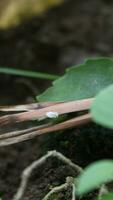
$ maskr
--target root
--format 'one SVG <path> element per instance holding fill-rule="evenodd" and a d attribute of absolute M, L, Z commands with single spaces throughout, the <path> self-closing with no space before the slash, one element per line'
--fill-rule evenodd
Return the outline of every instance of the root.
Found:
<path fill-rule="evenodd" d="M 69 159 L 62 154 L 54 150 L 52 151 L 50 151 L 45 155 L 39 159 L 35 161 L 26 168 L 24 170 L 22 173 L 21 182 L 16 194 L 14 195 L 13 200 L 22 200 L 22 198 L 25 192 L 28 182 L 29 179 L 34 169 L 37 168 L 47 161 L 47 159 L 51 157 L 55 157 L 60 160 L 64 163 L 68 165 L 74 169 L 77 173 L 78 175 L 81 171 L 82 173 L 82 168 L 75 164 Z M 75 200 L 75 187 L 73 182 L 73 178 L 68 177 L 65 184 L 62 185 L 54 188 L 43 198 L 43 200 L 47 200 L 51 194 L 55 193 L 67 188 L 71 185 L 72 189 L 72 200 Z"/>

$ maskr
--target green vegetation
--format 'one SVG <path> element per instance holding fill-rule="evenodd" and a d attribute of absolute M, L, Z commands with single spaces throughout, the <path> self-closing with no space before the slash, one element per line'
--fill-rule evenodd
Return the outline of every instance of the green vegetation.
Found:
<path fill-rule="evenodd" d="M 113 161 L 111 160 L 104 160 L 102 161 L 98 161 L 94 163 L 87 167 L 86 168 L 83 172 L 78 178 L 78 195 L 82 195 L 86 193 L 91 191 L 92 190 L 97 188 L 103 184 L 105 183 L 113 180 Z"/>
<path fill-rule="evenodd" d="M 100 58 L 96 59 L 91 59 L 87 60 L 84 64 L 78 66 L 74 66 L 68 69 L 64 75 L 65 76 L 60 77 L 53 75 L 45 74 L 37 72 L 24 71 L 20 70 L 5 68 L 0 68 L 0 73 L 5 73 L 30 77 L 35 78 L 40 78 L 52 80 L 56 80 L 53 82 L 53 86 L 48 89 L 40 95 L 36 97 L 40 102 L 47 101 L 68 101 L 84 99 L 94 97 L 94 101 L 93 102 L 90 110 L 91 116 L 93 121 L 103 126 L 108 128 L 113 129 L 113 59 L 105 58 Z M 113 181 L 113 160 L 103 160 L 102 161 L 98 161 L 94 163 L 89 166 L 82 172 L 78 178 L 77 186 L 77 193 L 80 197 L 93 190 L 98 188 L 104 184 L 108 182 Z M 109 200 L 113 199 L 113 194 L 109 193 L 108 195 L 102 196 L 101 200 Z"/>
<path fill-rule="evenodd" d="M 107 86 L 113 83 L 113 59 L 104 58 L 101 58 L 97 59 L 91 59 L 87 60 L 84 64 L 78 66 L 74 66 L 68 69 L 65 75 L 60 78 L 59 78 L 53 82 L 53 86 L 46 90 L 44 93 L 36 98 L 40 101 L 68 101 L 81 99 L 93 97 L 101 90 Z"/>

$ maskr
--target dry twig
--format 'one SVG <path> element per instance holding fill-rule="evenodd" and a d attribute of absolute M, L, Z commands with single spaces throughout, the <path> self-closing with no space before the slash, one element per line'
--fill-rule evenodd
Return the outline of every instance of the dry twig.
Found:
<path fill-rule="evenodd" d="M 24 112 L 19 113 L 15 114 L 11 114 L 0 117 L 0 125 L 3 125 L 11 123 L 22 122 L 24 121 L 40 119 L 50 117 L 51 112 L 52 114 L 52 118 L 55 114 L 55 117 L 64 114 L 81 111 L 85 110 L 89 110 L 93 100 L 93 98 L 89 98 L 91 99 L 86 99 L 68 102 L 52 102 L 37 104 L 31 104 L 15 106 L 5 107 L 1 107 L 0 110 L 3 111 L 20 111 L 24 110 Z M 11 132 L 4 134 L 0 135 L 0 146 L 4 146 L 13 144 L 27 140 L 31 139 L 39 135 L 52 132 L 66 129 L 78 126 L 87 123 L 91 121 L 91 117 L 89 113 L 71 119 L 63 122 L 59 122 L 59 123 L 54 125 L 52 124 L 43 124 L 42 126 L 38 126 L 31 129 L 22 130 L 22 131 Z"/>
<path fill-rule="evenodd" d="M 92 103 L 93 99 L 92 97 L 91 99 L 87 99 L 75 101 L 67 102 L 55 103 L 55 105 L 51 105 L 37 110 L 37 109 L 15 114 L 6 115 L 2 117 L 0 117 L 0 125 L 2 125 L 11 123 L 24 122 L 22 121 L 36 120 L 42 118 L 47 118 L 47 113 L 49 112 L 53 112 L 58 113 L 58 115 L 70 113 L 80 111 L 89 110 L 90 107 Z M 21 106 L 19 106 L 18 109 L 25 109 Z M 52 104 L 54 103 L 50 103 L 48 104 Z"/>
<path fill-rule="evenodd" d="M 5 134 L 1 135 L 0 146 L 5 146 L 21 142 L 23 141 L 32 139 L 37 136 L 40 135 L 47 133 L 50 133 L 56 131 L 63 130 L 77 126 L 81 124 L 83 124 L 87 123 L 91 121 L 91 117 L 90 114 L 85 114 L 85 115 L 71 119 L 61 123 L 54 125 L 42 128 L 25 134 L 20 135 L 19 136 L 17 132 L 15 132 L 15 136 L 13 137 L 11 137 L 4 139 Z M 12 135 L 12 133 L 8 133 L 8 135 Z"/>
<path fill-rule="evenodd" d="M 51 125 L 51 123 L 47 123 L 47 124 L 37 126 L 23 130 L 10 132 L 3 134 L 0 135 L 0 140 L 11 138 L 15 137 L 28 133 L 32 133 L 34 131 L 41 130 L 43 128 L 47 127 Z"/>
<path fill-rule="evenodd" d="M 62 102 L 46 102 L 42 103 L 34 103 L 21 105 L 9 106 L 0 106 L 0 111 L 7 112 L 11 111 L 11 112 L 15 111 L 13 112 L 18 111 L 27 111 L 31 110 L 40 109 L 51 106 L 61 103 Z"/>

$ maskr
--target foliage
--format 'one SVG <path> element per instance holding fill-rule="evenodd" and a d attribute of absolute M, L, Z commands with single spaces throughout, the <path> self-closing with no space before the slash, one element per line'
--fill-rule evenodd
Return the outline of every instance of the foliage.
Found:
<path fill-rule="evenodd" d="M 90 109 L 92 120 L 97 123 L 108 128 L 113 128 L 113 59 L 107 58 L 99 58 L 97 59 L 90 59 L 86 61 L 83 65 L 75 66 L 69 68 L 64 76 L 58 78 L 57 76 L 39 73 L 22 71 L 21 70 L 17 70 L 5 68 L 0 68 L 0 73 L 9 73 L 15 75 L 20 75 L 24 76 L 42 78 L 51 80 L 55 80 L 52 87 L 51 87 L 41 94 L 42 95 L 37 96 L 37 100 L 44 102 L 45 101 L 69 101 L 76 100 L 85 99 L 93 97 L 95 98 Z M 77 187 L 77 194 L 80 196 L 85 194 L 91 191 L 108 182 L 113 180 L 113 160 L 101 160 L 103 161 L 98 161 L 90 165 L 82 172 L 78 178 Z M 102 200 L 109 200 L 113 199 L 113 194 L 109 194 L 106 196 L 102 197 Z"/>
<path fill-rule="evenodd" d="M 86 168 L 81 174 L 78 178 L 78 187 L 77 191 L 78 195 L 82 195 L 88 192 L 89 192 L 94 189 L 98 188 L 100 185 L 110 181 L 113 180 L 113 161 L 111 160 L 105 160 L 101 161 L 98 161 L 92 164 L 87 167 Z"/>
<path fill-rule="evenodd" d="M 38 100 L 43 101 L 68 101 L 89 98 L 96 96 L 91 109 L 91 113 L 93 120 L 109 128 L 113 128 L 113 86 L 113 60 L 108 58 L 98 58 L 100 59 L 87 60 L 84 65 L 75 66 L 67 70 L 66 74 L 62 77 L 53 82 L 53 86 L 46 90 L 44 93 L 37 97 Z M 99 161 L 89 165 L 79 177 L 78 180 L 78 184 L 77 191 L 78 195 L 83 195 L 88 192 L 99 187 L 99 186 L 112 180 L 113 180 L 113 160 L 102 160 L 104 161 Z M 111 196 L 106 196 L 108 197 L 102 198 L 107 200 L 111 199 Z M 107 89 L 105 89 L 106 87 L 107 85 Z"/>
<path fill-rule="evenodd" d="M 109 128 L 113 128 L 113 85 L 110 85 L 110 86 L 100 92 L 96 97 L 93 103 L 91 110 L 92 117 L 94 121 L 104 126 Z"/>
<path fill-rule="evenodd" d="M 48 89 L 43 93 L 39 96 L 36 98 L 40 101 L 68 101 L 81 99 L 93 97 L 101 90 L 107 86 L 113 83 L 113 59 L 104 58 L 101 58 L 97 59 L 90 59 L 88 60 L 82 65 L 72 67 L 67 70 L 66 74 L 60 78 L 59 78 L 53 82 L 53 86 Z"/>
<path fill-rule="evenodd" d="M 101 198 L 101 200 L 113 200 L 113 193 L 110 193 L 106 195 Z"/>

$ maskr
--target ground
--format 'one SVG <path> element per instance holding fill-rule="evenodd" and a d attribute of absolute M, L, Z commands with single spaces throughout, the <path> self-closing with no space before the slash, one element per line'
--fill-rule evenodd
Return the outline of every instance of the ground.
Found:
<path fill-rule="evenodd" d="M 60 6 L 51 10 L 39 17 L 35 17 L 21 24 L 17 27 L 6 30 L 0 30 L 0 65 L 10 67 L 33 70 L 57 74 L 63 74 L 65 69 L 75 64 L 82 63 L 84 59 L 89 57 L 108 56 L 112 57 L 113 53 L 113 25 L 113 12 L 112 14 L 113 5 L 112 1 L 98 0 L 77 1 L 73 0 L 70 0 Z M 106 158 L 112 158 L 113 142 L 112 131 L 102 128 L 92 123 L 91 124 L 76 128 L 76 129 L 66 131 L 65 133 L 53 133 L 39 137 L 33 140 L 3 148 L 0 148 L 0 193 L 3 200 L 7 200 L 11 199 L 16 191 L 20 181 L 20 177 L 23 169 L 29 165 L 33 161 L 43 155 L 49 150 L 56 149 L 73 160 L 74 162 L 83 167 L 96 160 Z M 51 186 L 55 186 L 64 183 L 67 176 L 75 176 L 75 172 L 67 166 L 57 160 L 49 159 L 47 163 L 34 172 L 30 180 L 25 194 L 22 200 L 41 200 L 49 190 Z M 0 74 L 0 105 L 33 102 L 36 94 L 37 95 L 51 84 L 51 81 L 29 79 L 18 77 L 19 76 L 13 77 L 9 75 Z M 86 199 L 93 200 L 95 196 L 89 195 Z M 63 194 L 60 194 L 58 200 L 64 199 Z M 68 192 L 66 200 L 70 198 Z"/>

